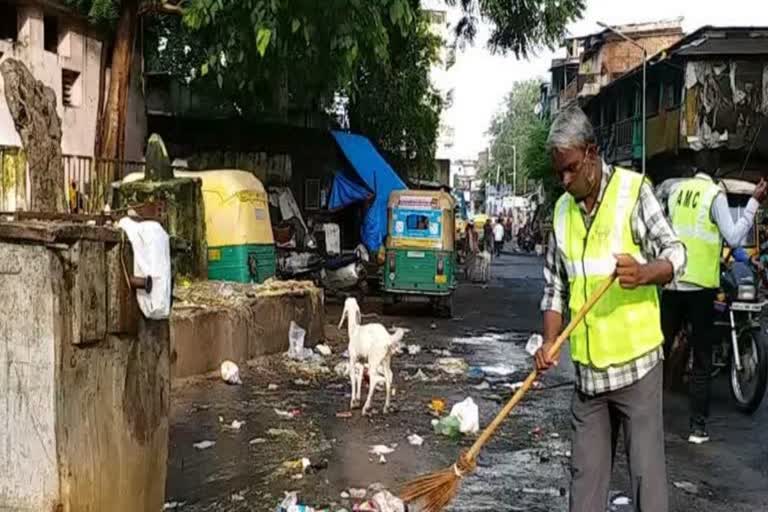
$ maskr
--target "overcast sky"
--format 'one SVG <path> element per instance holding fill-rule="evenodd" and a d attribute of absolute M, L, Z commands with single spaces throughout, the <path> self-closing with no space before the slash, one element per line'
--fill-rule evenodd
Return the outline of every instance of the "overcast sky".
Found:
<path fill-rule="evenodd" d="M 492 56 L 485 47 L 488 33 L 486 29 L 480 33 L 475 46 L 467 48 L 458 54 L 456 64 L 451 70 L 451 80 L 455 87 L 453 108 L 446 113 L 446 121 L 455 128 L 455 144 L 452 158 L 476 158 L 478 152 L 485 148 L 488 143 L 486 132 L 493 114 L 498 110 L 505 95 L 514 81 L 547 76 L 550 62 L 555 54 L 545 49 L 529 60 L 518 61 L 512 56 Z M 587 8 L 584 18 L 570 27 L 571 35 L 582 35 L 598 31 L 597 21 L 614 24 L 660 20 L 684 17 L 683 27 L 686 32 L 690 32 L 704 25 L 730 26 L 737 25 L 768 26 L 768 0 L 733 0 L 723 1 L 701 0 L 642 0 L 638 1 L 612 0 L 587 0 Z"/>

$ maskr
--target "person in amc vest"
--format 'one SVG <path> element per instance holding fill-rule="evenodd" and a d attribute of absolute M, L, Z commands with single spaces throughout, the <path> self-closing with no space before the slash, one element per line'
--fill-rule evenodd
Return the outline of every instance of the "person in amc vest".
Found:
<path fill-rule="evenodd" d="M 689 337 L 693 354 L 693 369 L 690 384 L 690 431 L 688 441 L 695 444 L 701 444 L 710 440 L 706 425 L 709 413 L 710 385 L 713 343 L 713 305 L 720 283 L 720 265 L 723 239 L 733 248 L 738 248 L 752 228 L 755 215 L 761 202 L 765 200 L 768 187 L 764 179 L 758 184 L 741 217 L 734 223 L 729 208 L 726 195 L 708 174 L 699 171 L 694 177 L 681 181 L 670 194 L 667 200 L 669 214 L 673 227 L 687 248 L 687 266 L 684 274 L 666 287 L 662 294 L 662 327 L 665 338 L 665 355 L 669 355 L 675 337 L 685 322 L 691 322 L 692 330 Z"/>
<path fill-rule="evenodd" d="M 569 307 L 571 317 L 581 308 L 595 289 L 616 271 L 618 279 L 570 336 L 570 354 L 576 370 L 576 387 L 572 402 L 572 446 L 570 500 L 570 512 L 595 512 L 606 508 L 618 432 L 623 429 L 634 503 L 638 512 L 668 512 L 668 501 L 662 411 L 663 344 L 657 286 L 665 284 L 684 272 L 686 261 L 685 248 L 667 220 L 650 184 L 638 173 L 607 165 L 599 155 L 592 124 L 578 107 L 570 107 L 561 112 L 552 125 L 549 138 L 553 167 L 566 192 L 556 203 L 551 237 L 547 248 L 544 273 L 545 283 L 541 308 L 543 312 L 544 344 L 535 356 L 536 367 L 542 371 L 557 365 L 560 356 L 546 357 L 551 345 L 564 327 L 564 309 Z"/>

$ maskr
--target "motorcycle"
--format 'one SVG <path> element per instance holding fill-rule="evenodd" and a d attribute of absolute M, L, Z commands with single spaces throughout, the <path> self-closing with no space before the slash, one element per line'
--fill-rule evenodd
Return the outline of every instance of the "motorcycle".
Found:
<path fill-rule="evenodd" d="M 758 409 L 765 395 L 768 384 L 768 337 L 760 319 L 768 303 L 768 300 L 760 299 L 757 276 L 749 263 L 736 261 L 729 265 L 723 265 L 721 272 L 721 288 L 714 303 L 714 327 L 717 335 L 713 347 L 712 378 L 725 371 L 729 372 L 730 391 L 738 409 L 747 414 L 752 414 Z M 670 376 L 675 373 L 676 361 L 683 355 L 687 360 L 686 370 L 687 376 L 692 374 L 692 355 L 688 348 L 687 335 L 690 330 L 689 326 L 682 331 L 670 358 Z"/>

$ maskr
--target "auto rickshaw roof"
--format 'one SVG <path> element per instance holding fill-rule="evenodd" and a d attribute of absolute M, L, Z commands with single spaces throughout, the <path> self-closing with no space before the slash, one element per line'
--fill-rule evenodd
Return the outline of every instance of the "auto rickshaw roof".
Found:
<path fill-rule="evenodd" d="M 388 206 L 391 208 L 397 206 L 400 202 L 401 198 L 406 197 L 431 198 L 436 198 L 438 201 L 438 205 L 441 210 L 449 210 L 453 211 L 455 207 L 455 200 L 450 193 L 443 191 L 417 190 L 409 190 L 402 190 L 394 191 L 390 194 Z"/>

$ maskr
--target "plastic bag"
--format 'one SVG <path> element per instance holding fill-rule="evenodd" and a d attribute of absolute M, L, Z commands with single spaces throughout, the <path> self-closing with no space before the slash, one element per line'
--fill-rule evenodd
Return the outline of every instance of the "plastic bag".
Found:
<path fill-rule="evenodd" d="M 432 424 L 436 434 L 442 435 L 448 437 L 459 437 L 461 433 L 460 430 L 460 420 L 454 416 L 449 416 L 438 420 L 433 420 Z"/>
<path fill-rule="evenodd" d="M 238 385 L 243 384 L 239 374 L 239 368 L 233 361 L 225 360 L 220 367 L 220 371 L 221 377 L 226 383 L 234 385 Z"/>
<path fill-rule="evenodd" d="M 470 396 L 464 400 L 464 401 L 454 405 L 449 416 L 457 418 L 459 422 L 459 431 L 464 434 L 471 433 L 477 433 L 479 430 L 479 408 Z"/>
<path fill-rule="evenodd" d="M 132 272 L 137 277 L 152 277 L 152 288 L 150 292 L 143 290 L 136 290 L 136 296 L 139 307 L 146 318 L 157 320 L 169 318 L 171 308 L 171 265 L 169 236 L 158 222 L 151 221 L 137 222 L 128 217 L 123 217 L 117 224 L 124 231 L 132 247 L 134 260 Z"/>
<path fill-rule="evenodd" d="M 305 330 L 299 326 L 293 321 L 291 321 L 289 329 L 289 348 L 288 355 L 291 359 L 300 360 L 305 359 L 306 355 L 304 347 L 304 343 L 306 334 Z"/>
<path fill-rule="evenodd" d="M 382 490 L 373 496 L 372 501 L 376 508 L 379 512 L 405 512 L 405 506 L 402 500 L 395 496 L 390 491 Z"/>
<path fill-rule="evenodd" d="M 540 348 L 543 344 L 543 337 L 537 333 L 533 333 L 529 338 L 526 345 L 525 350 L 533 357 Z"/>

